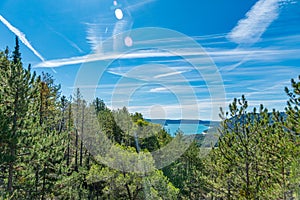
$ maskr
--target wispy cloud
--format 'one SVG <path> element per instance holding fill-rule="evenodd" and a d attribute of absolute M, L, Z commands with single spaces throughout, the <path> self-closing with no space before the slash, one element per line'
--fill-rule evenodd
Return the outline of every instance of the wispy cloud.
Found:
<path fill-rule="evenodd" d="M 123 77 L 127 77 L 125 72 L 123 72 L 112 70 L 107 70 L 108 73 L 119 76 Z"/>
<path fill-rule="evenodd" d="M 111 41 L 112 45 L 112 46 L 115 50 L 121 45 L 122 47 L 123 43 L 123 40 L 119 40 L 121 39 L 115 36 L 131 29 L 132 24 L 132 20 L 130 16 L 130 12 L 128 15 L 127 13 L 129 12 L 124 12 L 124 19 L 115 22 L 114 19 L 107 18 L 103 18 L 102 21 L 100 21 L 96 23 L 86 23 L 87 27 L 87 33 L 86 31 L 87 36 L 86 38 L 87 42 L 91 45 L 91 50 L 95 53 L 102 53 L 108 49 L 103 49 L 103 45 L 107 44 L 107 41 Z M 105 21 L 106 23 L 103 22 Z"/>
<path fill-rule="evenodd" d="M 74 48 L 78 50 L 78 52 L 83 53 L 85 52 L 76 44 L 68 38 L 63 34 L 57 31 L 52 28 L 50 28 L 52 31 L 61 37 L 66 41 Z"/>
<path fill-rule="evenodd" d="M 183 49 L 176 49 L 172 52 L 163 52 L 152 50 L 147 50 L 139 51 L 131 53 L 124 54 L 120 53 L 107 53 L 93 54 L 82 56 L 66 58 L 50 60 L 44 61 L 33 66 L 36 67 L 59 67 L 68 65 L 81 64 L 87 62 L 101 61 L 105 60 L 122 59 L 154 58 L 176 58 L 180 55 L 185 57 L 194 56 L 199 56 L 194 58 L 193 57 L 194 62 L 203 63 L 207 62 L 207 55 L 213 58 L 214 62 L 222 62 L 224 65 L 227 62 L 239 62 L 246 57 L 246 60 L 257 61 L 268 61 L 277 60 L 298 58 L 300 51 L 299 49 L 277 49 L 269 48 L 259 49 L 255 48 L 235 49 L 233 50 L 229 49 L 207 48 L 205 52 L 200 52 L 196 49 Z M 232 67 L 229 68 L 232 69 Z"/>
<path fill-rule="evenodd" d="M 254 43 L 258 41 L 262 35 L 274 20 L 276 20 L 279 15 L 279 11 L 280 3 L 284 0 L 259 0 L 246 14 L 245 18 L 240 20 L 237 25 L 228 35 L 228 39 L 236 43 L 243 44 L 250 44 Z"/>
<path fill-rule="evenodd" d="M 101 45 L 103 41 L 103 37 L 102 35 L 107 33 L 108 31 L 108 26 L 111 26 L 111 24 L 103 24 L 87 23 L 87 38 L 86 36 L 87 41 L 91 46 L 92 51 L 96 53 L 100 53 L 102 52 L 102 48 Z"/>
<path fill-rule="evenodd" d="M 87 54 L 86 56 L 82 56 L 66 58 L 51 60 L 44 61 L 33 66 L 34 67 L 38 68 L 41 67 L 47 68 L 56 67 L 71 65 L 76 64 L 80 64 L 85 62 L 86 61 L 95 61 L 96 59 L 97 58 L 92 59 L 88 59 L 89 57 Z"/>
<path fill-rule="evenodd" d="M 116 59 L 124 59 L 143 58 L 164 57 L 170 57 L 187 56 L 202 56 L 206 55 L 205 53 L 197 51 L 191 51 L 191 49 L 187 50 L 183 49 L 176 50 L 175 48 L 174 52 L 163 52 L 152 50 L 145 50 L 132 53 L 125 54 L 119 53 L 113 53 L 97 54 L 93 54 L 82 56 L 67 58 L 52 60 L 45 61 L 37 64 L 33 67 L 59 67 L 67 65 L 80 64 L 85 62 L 89 62 L 105 60 Z"/>
<path fill-rule="evenodd" d="M 152 93 L 155 93 L 168 92 L 168 89 L 163 87 L 157 87 L 159 88 L 154 88 L 150 89 L 151 94 Z"/>
<path fill-rule="evenodd" d="M 123 66 L 115 68 L 110 68 L 106 71 L 109 73 L 123 77 L 134 79 L 141 81 L 151 82 L 153 81 L 163 83 L 172 83 L 187 82 L 187 80 L 182 74 L 185 72 L 192 71 L 192 68 L 187 66 L 182 67 L 176 66 L 156 65 L 151 64 L 149 65 L 145 64 L 147 65 L 131 66 Z"/>
<path fill-rule="evenodd" d="M 43 61 L 46 60 L 40 55 L 41 54 L 37 52 L 26 38 L 25 34 L 18 29 L 12 25 L 1 15 L 0 16 L 0 21 L 12 32 L 17 36 L 18 36 L 22 43 L 26 46 L 39 58 Z"/>
<path fill-rule="evenodd" d="M 153 2 L 157 0 L 144 0 L 142 1 L 138 1 L 138 3 L 134 4 L 132 4 L 126 7 L 128 10 L 133 11 L 134 11 L 141 8 L 142 7 L 143 7 L 147 4 L 153 3 Z"/>
<path fill-rule="evenodd" d="M 87 38 L 86 36 L 87 41 L 91 46 L 92 51 L 95 53 L 102 53 L 103 51 L 102 46 L 104 41 L 108 39 L 110 37 L 112 37 L 113 41 L 113 45 L 114 49 L 118 48 L 118 46 L 124 41 L 120 41 L 118 37 L 115 37 L 115 36 L 131 29 L 132 28 L 133 20 L 130 11 L 129 7 L 125 7 L 120 4 L 121 5 L 119 5 L 123 15 L 121 19 L 116 20 L 115 18 L 111 18 L 110 14 L 105 14 L 98 19 L 94 20 L 97 22 L 93 23 L 87 23 Z M 146 2 L 141 3 L 137 3 L 140 5 L 136 7 L 142 6 L 148 2 Z M 127 4 L 126 0 L 124 3 Z"/>
<path fill-rule="evenodd" d="M 113 39 L 113 49 L 116 51 L 124 45 L 123 39 L 124 38 L 117 35 L 119 35 L 126 31 L 130 30 L 132 26 L 132 20 L 130 16 L 129 11 L 128 13 L 127 11 L 128 15 L 127 17 L 124 16 L 125 19 L 123 19 L 117 22 L 116 23 L 114 27 L 112 35 Z"/>
<path fill-rule="evenodd" d="M 284 80 L 286 81 L 281 81 L 277 83 L 274 83 L 273 81 L 273 85 L 269 87 L 263 87 L 261 88 L 257 87 L 255 88 L 251 87 L 247 88 L 253 91 L 249 92 L 246 92 L 245 95 L 249 97 L 252 96 L 256 97 L 269 94 L 272 94 L 273 99 L 274 98 L 278 97 L 278 93 L 283 93 L 284 87 L 284 86 L 289 84 L 289 81 L 288 81 Z M 279 96 L 279 98 L 282 98 L 282 96 Z"/>
<path fill-rule="evenodd" d="M 171 76 L 181 74 L 189 71 L 191 70 L 186 70 L 184 71 L 178 71 L 170 72 L 163 74 L 157 75 L 153 78 L 159 78 Z"/>

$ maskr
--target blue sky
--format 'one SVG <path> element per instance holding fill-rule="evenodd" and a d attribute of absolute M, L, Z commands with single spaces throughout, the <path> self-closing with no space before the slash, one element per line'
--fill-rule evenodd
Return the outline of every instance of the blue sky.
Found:
<path fill-rule="evenodd" d="M 7 45 L 12 49 L 14 45 L 14 35 L 18 35 L 21 41 L 21 51 L 24 64 L 31 64 L 38 73 L 45 72 L 52 74 L 57 83 L 61 83 L 63 95 L 69 96 L 76 87 L 80 87 L 84 94 L 101 97 L 111 109 L 126 106 L 133 112 L 142 112 L 146 118 L 179 118 L 218 119 L 217 114 L 218 107 L 227 105 L 234 98 L 245 94 L 251 106 L 258 106 L 262 103 L 268 107 L 283 110 L 287 99 L 283 87 L 288 86 L 291 78 L 296 78 L 300 73 L 300 2 L 296 0 L 226 0 L 212 0 L 208 1 L 196 0 L 185 1 L 149 0 L 142 1 L 134 0 L 50 0 L 17 0 L 13 1 L 3 0 L 0 3 L 0 48 L 4 49 Z M 194 45 L 189 41 L 196 41 L 200 48 Z M 115 37 L 121 33 L 120 41 Z M 146 30 L 145 27 L 154 27 Z"/>

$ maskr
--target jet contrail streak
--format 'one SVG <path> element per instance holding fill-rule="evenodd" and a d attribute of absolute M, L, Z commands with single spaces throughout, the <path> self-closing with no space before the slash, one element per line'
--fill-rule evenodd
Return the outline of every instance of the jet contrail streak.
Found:
<path fill-rule="evenodd" d="M 23 33 L 15 27 L 8 22 L 1 14 L 0 16 L 0 21 L 12 32 L 17 36 L 18 36 L 18 37 L 24 45 L 30 49 L 35 55 L 43 61 L 45 61 L 45 59 L 34 49 L 30 43 L 26 38 L 25 34 Z"/>

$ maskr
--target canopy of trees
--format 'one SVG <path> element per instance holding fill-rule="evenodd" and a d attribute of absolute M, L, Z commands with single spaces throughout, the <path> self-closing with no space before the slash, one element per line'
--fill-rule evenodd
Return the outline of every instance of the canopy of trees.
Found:
<path fill-rule="evenodd" d="M 285 88 L 287 102 L 284 112 L 269 110 L 263 106 L 249 110 L 246 98 L 234 99 L 227 112 L 222 110 L 220 116 L 222 120 L 215 134 L 220 136 L 217 143 L 205 148 L 209 153 L 202 157 L 201 141 L 194 140 L 182 155 L 169 165 L 161 169 L 157 169 L 157 162 L 151 153 L 156 151 L 174 141 L 188 140 L 180 130 L 174 139 L 159 125 L 152 124 L 144 120 L 141 113 L 130 114 L 127 109 L 110 110 L 101 99 L 97 98 L 91 103 L 86 102 L 81 95 L 79 90 L 70 98 L 60 95 L 60 86 L 55 84 L 53 78 L 48 74 L 37 75 L 28 67 L 23 66 L 17 37 L 16 45 L 11 54 L 7 47 L 0 55 L 0 199 L 7 199 L 171 199 L 300 199 L 300 191 L 300 82 L 292 79 L 290 88 Z M 176 143 L 179 149 L 180 143 Z"/>

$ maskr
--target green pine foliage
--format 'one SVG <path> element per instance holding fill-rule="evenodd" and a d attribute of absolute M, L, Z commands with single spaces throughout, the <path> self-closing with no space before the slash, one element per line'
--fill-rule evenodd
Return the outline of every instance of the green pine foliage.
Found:
<path fill-rule="evenodd" d="M 210 189 L 209 197 L 219 199 L 293 199 L 299 189 L 299 172 L 297 169 L 299 165 L 299 149 L 298 144 L 299 138 L 286 128 L 286 123 L 281 113 L 275 110 L 271 113 L 261 105 L 258 114 L 255 107 L 250 113 L 248 110 L 248 104 L 244 96 L 240 100 L 235 99 L 229 106 L 229 112 L 221 112 L 221 116 L 223 120 L 221 127 L 219 131 L 221 135 L 217 147 L 213 148 L 205 163 L 206 171 L 209 172 L 207 176 L 207 184 Z"/>

